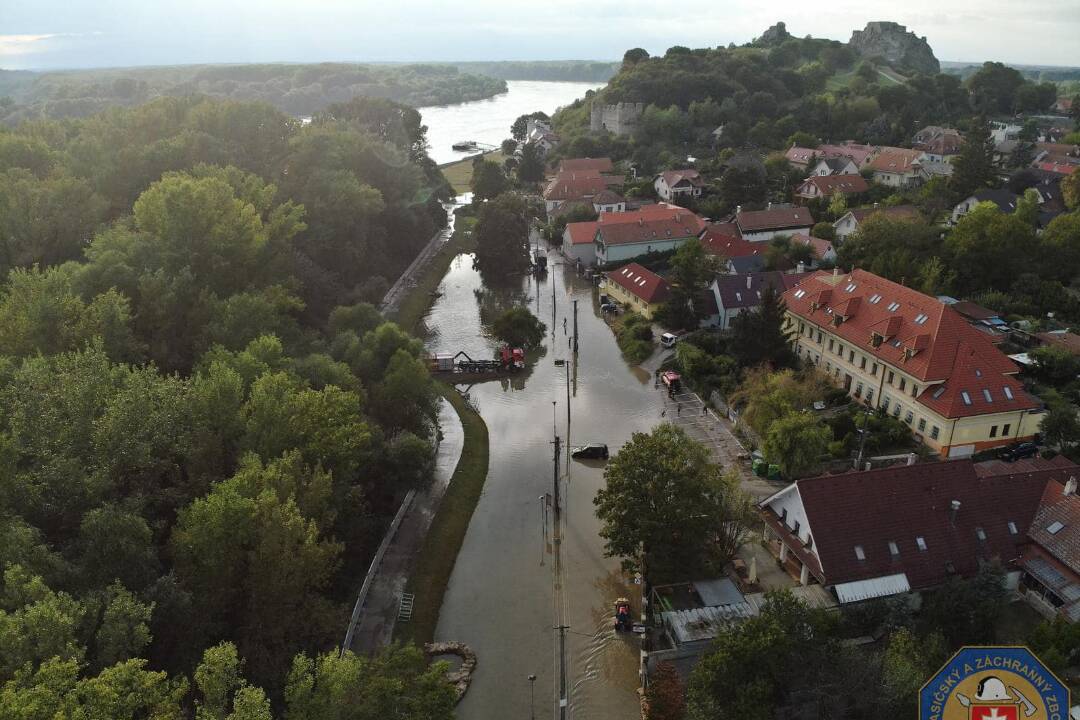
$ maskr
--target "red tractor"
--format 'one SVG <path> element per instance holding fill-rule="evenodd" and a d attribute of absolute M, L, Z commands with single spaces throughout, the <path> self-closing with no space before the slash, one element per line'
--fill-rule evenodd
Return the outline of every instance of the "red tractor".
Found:
<path fill-rule="evenodd" d="M 503 345 L 499 351 L 499 360 L 504 368 L 512 370 L 519 370 L 525 368 L 525 354 L 523 348 L 512 348 L 507 345 Z"/>

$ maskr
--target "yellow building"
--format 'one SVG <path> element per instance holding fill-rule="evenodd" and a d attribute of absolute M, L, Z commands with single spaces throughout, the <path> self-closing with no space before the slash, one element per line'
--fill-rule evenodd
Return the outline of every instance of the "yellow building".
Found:
<path fill-rule="evenodd" d="M 1026 392 L 1015 376 L 1019 369 L 979 331 L 940 301 L 862 270 L 846 274 L 821 272 L 811 276 L 784 294 L 789 332 L 799 358 L 814 364 L 846 389 L 851 396 L 870 407 L 879 408 L 910 425 L 916 438 L 945 457 L 962 457 L 989 448 L 1032 438 L 1037 433 L 1045 411 L 1041 401 Z"/>
<path fill-rule="evenodd" d="M 603 286 L 603 291 L 628 311 L 635 312 L 650 320 L 659 306 L 669 298 L 670 288 L 666 280 L 637 263 L 630 263 L 624 266 L 606 273 Z"/>

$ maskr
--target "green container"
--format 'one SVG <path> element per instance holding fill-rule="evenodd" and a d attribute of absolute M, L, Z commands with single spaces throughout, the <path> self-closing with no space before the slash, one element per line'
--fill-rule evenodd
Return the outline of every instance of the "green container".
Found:
<path fill-rule="evenodd" d="M 767 468 L 767 464 L 765 460 L 761 458 L 755 458 L 752 464 L 752 471 L 754 475 L 762 477 L 765 476 Z"/>
<path fill-rule="evenodd" d="M 768 467 L 768 474 L 767 476 L 769 480 L 779 480 L 781 474 L 779 465 L 775 464 L 769 464 Z"/>

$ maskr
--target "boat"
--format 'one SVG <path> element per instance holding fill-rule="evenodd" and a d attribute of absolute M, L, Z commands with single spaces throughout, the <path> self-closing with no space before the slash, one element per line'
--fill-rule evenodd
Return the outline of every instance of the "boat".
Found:
<path fill-rule="evenodd" d="M 465 140 L 463 141 L 458 141 L 452 145 L 452 149 L 456 151 L 469 151 L 477 149 L 477 141 Z"/>

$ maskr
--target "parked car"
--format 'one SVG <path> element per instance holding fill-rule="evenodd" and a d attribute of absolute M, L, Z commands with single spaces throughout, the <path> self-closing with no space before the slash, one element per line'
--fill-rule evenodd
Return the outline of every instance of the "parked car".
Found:
<path fill-rule="evenodd" d="M 608 459 L 609 455 L 609 451 L 606 444 L 595 443 L 574 448 L 571 453 L 571 456 L 576 459 Z"/>
<path fill-rule="evenodd" d="M 661 336 L 659 341 L 661 346 L 666 348 L 670 348 L 674 347 L 677 343 L 678 339 L 674 334 L 665 332 Z"/>
<path fill-rule="evenodd" d="M 1013 445 L 1002 451 L 999 456 L 1000 459 L 1008 462 L 1012 462 L 1021 459 L 1033 457 L 1038 454 L 1038 446 L 1033 442 L 1022 442 Z"/>

